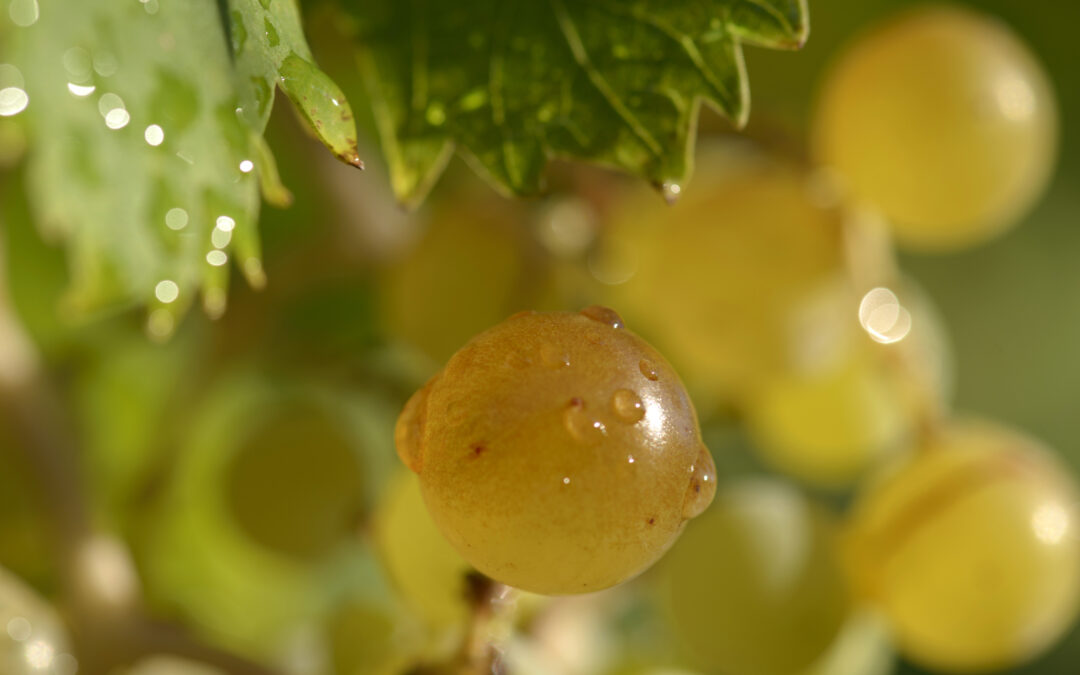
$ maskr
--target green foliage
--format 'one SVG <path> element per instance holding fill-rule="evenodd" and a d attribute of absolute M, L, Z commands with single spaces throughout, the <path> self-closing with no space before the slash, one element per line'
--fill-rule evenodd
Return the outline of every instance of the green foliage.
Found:
<path fill-rule="evenodd" d="M 355 128 L 345 96 L 311 63 L 294 2 L 231 0 L 226 8 L 212 1 L 119 3 L 108 0 L 90 0 L 43 7 L 40 18 L 28 25 L 11 29 L 11 61 L 23 74 L 30 104 L 24 117 L 31 142 L 29 191 L 35 217 L 47 237 L 66 241 L 71 275 L 65 311 L 77 315 L 130 304 L 148 303 L 150 332 L 158 337 L 170 334 L 179 316 L 201 292 L 203 307 L 213 316 L 224 311 L 229 259 L 236 260 L 252 285 L 263 283 L 256 223 L 259 207 L 259 184 L 268 200 L 281 205 L 289 201 L 261 135 L 269 115 L 276 83 L 291 97 L 322 141 L 344 160 L 357 165 Z M 232 23 L 223 30 L 224 12 Z"/>
<path fill-rule="evenodd" d="M 396 195 L 406 203 L 417 204 L 437 178 L 456 147 L 498 187 L 513 194 L 531 194 L 541 190 L 545 163 L 554 156 L 584 159 L 639 174 L 674 195 L 691 170 L 690 152 L 700 100 L 708 102 L 740 126 L 746 119 L 749 105 L 741 42 L 775 48 L 799 48 L 809 33 L 805 0 L 534 0 L 527 2 L 469 1 L 449 4 L 430 0 L 403 2 L 346 1 L 355 20 L 355 34 L 362 50 L 360 61 L 370 92 Z"/>

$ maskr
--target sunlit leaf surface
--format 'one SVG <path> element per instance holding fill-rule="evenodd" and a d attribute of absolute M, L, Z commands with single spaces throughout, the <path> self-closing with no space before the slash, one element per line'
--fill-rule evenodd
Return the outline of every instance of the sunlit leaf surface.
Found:
<path fill-rule="evenodd" d="M 312 64 L 293 2 L 191 0 L 187 2 L 87 0 L 78 2 L 43 4 L 25 15 L 10 15 L 10 62 L 1 75 L 14 82 L 0 100 L 8 118 L 22 114 L 34 150 L 29 154 L 30 192 L 35 217 L 46 235 L 67 244 L 72 283 L 62 311 L 77 316 L 111 307 L 148 304 L 148 332 L 161 338 L 171 333 L 184 310 L 199 297 L 208 314 L 224 312 L 230 263 L 236 262 L 251 284 L 264 283 L 256 226 L 260 188 L 271 203 L 283 205 L 289 201 L 261 135 L 268 118 L 275 84 L 287 92 L 324 143 L 345 161 L 360 166 L 351 109 L 335 85 Z"/>
<path fill-rule="evenodd" d="M 740 43 L 795 49 L 807 38 L 808 26 L 804 0 L 541 0 L 511 3 L 492 0 L 387 2 L 348 0 L 376 115 L 398 197 L 409 204 L 421 200 L 456 147 L 503 191 L 527 195 L 541 189 L 545 164 L 551 157 L 570 157 L 610 165 L 647 178 L 674 197 L 690 171 L 690 148 L 700 101 L 705 101 L 741 126 L 750 106 Z"/>

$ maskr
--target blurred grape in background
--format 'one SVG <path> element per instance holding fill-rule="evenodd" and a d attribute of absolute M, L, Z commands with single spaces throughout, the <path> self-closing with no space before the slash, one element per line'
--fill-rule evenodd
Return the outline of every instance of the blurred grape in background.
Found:
<path fill-rule="evenodd" d="M 530 675 L 883 675 L 988 672 L 1064 675 L 1080 672 L 1080 546 L 1076 401 L 1080 400 L 1080 134 L 1079 5 L 990 0 L 927 5 L 893 0 L 809 0 L 813 34 L 801 51 L 745 50 L 754 106 L 744 130 L 702 108 L 691 180 L 662 193 L 646 181 L 582 162 L 554 161 L 541 196 L 511 199 L 485 181 L 485 157 L 453 158 L 422 204 L 408 211 L 394 200 L 383 102 L 352 24 L 372 3 L 335 0 L 300 2 L 310 55 L 297 25 L 268 20 L 256 31 L 220 30 L 230 12 L 292 12 L 285 0 L 172 5 L 170 0 L 140 0 L 110 14 L 118 23 L 57 23 L 57 12 L 94 12 L 75 1 L 0 0 L 0 674 L 257 675 L 423 675 L 490 672 Z M 720 481 L 715 501 L 653 568 L 620 586 L 593 594 L 549 597 L 516 590 L 477 573 L 446 540 L 394 447 L 394 424 L 405 402 L 470 338 L 522 310 L 577 310 L 595 303 L 613 307 L 675 367 L 692 397 Z M 331 90 L 337 116 L 268 96 L 277 82 L 295 103 Z M 273 72 L 228 57 L 247 41 L 276 59 Z M 177 174 L 147 151 L 158 147 L 199 159 Z M 248 94 L 230 99 L 227 66 L 243 70 Z M 131 195 L 131 212 L 102 209 L 109 190 Z M 154 214 L 154 237 L 124 228 L 142 212 Z M 347 162 L 359 154 L 368 169 L 360 174 L 311 139 L 313 133 Z M 125 79 L 123 67 L 143 60 L 154 77 Z M 334 135 L 356 116 L 356 148 Z M 96 132 L 129 144 L 103 154 Z M 124 47 L 94 53 L 88 34 Z M 95 233 L 72 236 L 71 219 L 85 221 Z M 425 122 L 437 127 L 447 111 L 428 107 Z M 188 18 L 157 34 L 151 21 Z M 64 25 L 61 38 L 45 38 L 45 25 Z M 186 88 L 183 72 L 200 74 L 200 87 Z M 131 258 L 109 257 L 119 240 Z M 158 122 L 137 117 L 143 102 Z"/>

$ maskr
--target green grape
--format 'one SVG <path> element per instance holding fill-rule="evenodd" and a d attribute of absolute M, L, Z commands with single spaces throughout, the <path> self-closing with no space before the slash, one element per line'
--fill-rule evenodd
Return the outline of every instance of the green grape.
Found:
<path fill-rule="evenodd" d="M 342 606 L 333 611 L 326 622 L 332 671 L 337 675 L 399 675 L 406 671 L 402 630 L 398 618 L 384 608 L 370 603 L 353 602 Z"/>
<path fill-rule="evenodd" d="M 454 625 L 464 622 L 468 614 L 466 595 L 465 576 L 472 568 L 445 539 L 435 524 L 425 506 L 416 474 L 404 470 L 391 484 L 377 510 L 374 537 L 382 560 L 394 584 L 411 607 L 427 620 L 437 625 Z"/>
<path fill-rule="evenodd" d="M 841 173 L 856 196 L 880 208 L 892 223 L 897 239 L 905 245 L 927 249 L 954 249 L 986 241 L 1017 222 L 1044 189 L 1052 171 L 1057 133 L 1056 103 L 1046 76 L 1030 51 L 1004 24 L 966 9 L 930 6 L 909 11 L 871 31 L 845 51 L 827 77 L 821 92 L 815 123 L 814 144 L 819 160 Z"/>
<path fill-rule="evenodd" d="M 1034 657 L 1055 641 L 1072 622 L 1080 605 L 1080 539 L 1076 531 L 1077 489 L 1070 477 L 1043 446 L 1013 431 L 992 424 L 955 423 L 927 439 L 919 453 L 868 484 L 853 508 L 848 541 L 850 570 L 861 592 L 886 615 L 902 653 L 925 666 L 947 672 L 973 672 L 1006 669 Z"/>
<path fill-rule="evenodd" d="M 781 675 L 805 672 L 824 655 L 840 632 L 849 611 L 850 599 L 837 554 L 835 525 L 828 513 L 782 482 L 756 478 L 721 489 L 712 508 L 690 526 L 659 567 L 656 583 L 676 632 L 700 666 L 710 671 L 745 675 Z"/>
<path fill-rule="evenodd" d="M 430 216 L 420 239 L 405 255 L 387 268 L 380 284 L 380 315 L 390 334 L 421 350 L 437 362 L 443 362 L 473 335 L 515 311 L 530 305 L 533 299 L 532 284 L 541 274 L 539 252 L 527 229 L 520 226 L 521 214 L 508 202 L 493 197 L 468 199 L 469 195 L 462 195 L 453 203 L 436 208 Z"/>
<path fill-rule="evenodd" d="M 660 354 L 627 329 L 613 310 L 592 306 L 581 312 L 521 313 L 475 337 L 452 357 L 445 368 L 411 399 L 399 419 L 395 435 L 399 456 L 419 476 L 423 497 L 436 524 L 462 556 L 484 574 L 509 585 L 544 594 L 583 593 L 615 585 L 646 569 L 671 545 L 686 522 L 709 504 L 715 489 L 715 468 L 700 437 L 695 411 L 677 375 Z"/>
<path fill-rule="evenodd" d="M 888 675 L 895 670 L 896 660 L 887 623 L 875 612 L 863 609 L 856 609 L 846 620 L 839 634 L 825 653 L 811 666 L 800 673 L 800 675 Z"/>
<path fill-rule="evenodd" d="M 384 581 L 374 556 L 358 535 L 356 520 L 380 476 L 367 474 L 379 455 L 394 456 L 390 444 L 394 412 L 389 404 L 335 390 L 304 389 L 241 372 L 226 375 L 207 392 L 181 444 L 156 511 L 147 517 L 148 528 L 138 556 L 148 599 L 152 605 L 181 615 L 199 634 L 254 658 L 278 662 L 287 656 L 293 643 L 347 596 L 380 588 Z"/>
<path fill-rule="evenodd" d="M 619 309 L 687 375 L 692 391 L 706 395 L 720 406 L 736 403 L 763 376 L 786 368 L 784 335 L 788 314 L 810 288 L 838 273 L 844 263 L 843 219 L 839 209 L 820 205 L 809 175 L 795 167 L 728 151 L 704 150 L 698 159 L 694 182 L 677 203 L 669 207 L 651 195 L 627 199 L 608 227 L 595 270 L 608 285 L 603 299 Z"/>
<path fill-rule="evenodd" d="M 819 295 L 806 302 L 789 336 L 792 366 L 786 371 L 765 379 L 747 400 L 745 411 L 748 430 L 756 450 L 771 466 L 800 479 L 822 487 L 839 488 L 847 486 L 873 465 L 906 446 L 910 437 L 921 427 L 934 423 L 944 412 L 951 389 L 951 361 L 936 314 L 924 296 L 908 284 L 895 291 L 880 286 L 859 297 L 848 284 L 828 284 Z"/>
<path fill-rule="evenodd" d="M 56 612 L 28 586 L 4 568 L 0 568 L 0 671 L 6 675 L 74 675 L 78 666 L 77 661 L 68 651 L 68 636 Z"/>
<path fill-rule="evenodd" d="M 324 410 L 302 400 L 284 401 L 267 414 L 265 421 L 249 432 L 232 459 L 226 479 L 226 492 L 231 512 L 242 529 L 254 540 L 274 550 L 301 558 L 313 559 L 325 554 L 357 526 L 362 509 L 362 471 L 354 443 L 341 423 Z"/>

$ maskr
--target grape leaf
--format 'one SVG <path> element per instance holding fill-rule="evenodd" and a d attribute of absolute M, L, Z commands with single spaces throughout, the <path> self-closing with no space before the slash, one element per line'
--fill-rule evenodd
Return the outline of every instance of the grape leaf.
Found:
<path fill-rule="evenodd" d="M 690 171 L 690 152 L 700 101 L 704 101 L 741 126 L 748 113 L 748 94 L 741 43 L 777 48 L 798 48 L 809 34 L 805 0 L 465 0 L 448 4 L 434 0 L 343 0 L 348 8 L 352 32 L 361 49 L 360 58 L 398 199 L 411 204 L 420 201 L 441 172 L 455 147 L 503 191 L 527 195 L 541 190 L 545 163 L 552 157 L 577 158 L 615 167 L 643 176 L 675 195 Z"/>
<path fill-rule="evenodd" d="M 264 129 L 269 116 L 275 84 L 286 94 L 320 140 L 344 162 L 363 168 L 363 164 L 357 153 L 357 140 L 352 111 L 343 93 L 329 77 L 315 66 L 301 27 L 299 12 L 294 0 L 228 0 L 231 45 L 237 71 L 251 86 L 241 87 L 241 101 L 247 120 L 253 128 Z"/>
<path fill-rule="evenodd" d="M 359 165 L 352 111 L 336 86 L 312 64 L 293 0 L 192 0 L 184 2 L 92 0 L 43 4 L 39 14 L 36 0 L 19 0 L 35 4 L 33 16 L 8 28 L 11 65 L 23 81 L 29 103 L 18 114 L 29 134 L 28 190 L 36 220 L 46 235 L 67 245 L 71 282 L 62 310 L 76 317 L 107 308 L 147 303 L 149 333 L 164 338 L 197 295 L 211 316 L 224 312 L 230 260 L 235 261 L 253 286 L 263 282 L 256 225 L 261 191 L 272 204 L 289 201 L 262 136 L 276 84 L 289 94 L 322 141 L 346 162 Z"/>

